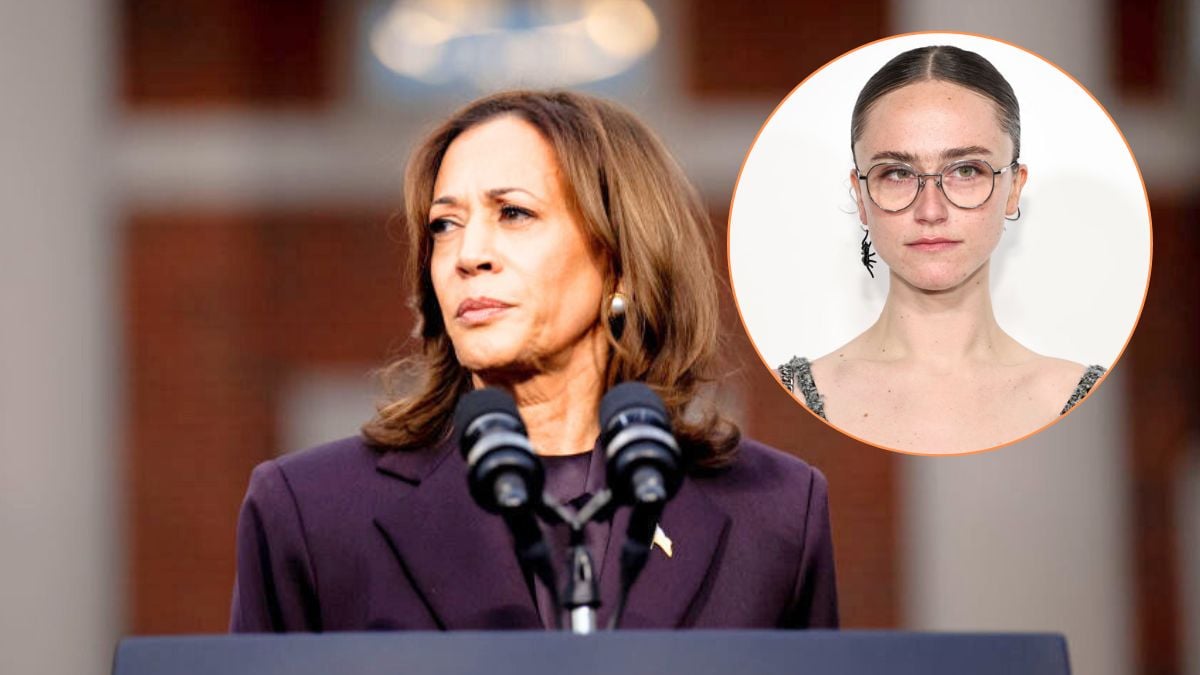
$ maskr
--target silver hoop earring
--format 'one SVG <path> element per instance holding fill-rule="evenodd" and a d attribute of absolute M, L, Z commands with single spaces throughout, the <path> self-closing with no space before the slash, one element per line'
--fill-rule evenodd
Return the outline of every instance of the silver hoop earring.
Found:
<path fill-rule="evenodd" d="M 1021 215 L 1021 211 L 1018 205 L 1018 210 L 1015 216 L 1011 218 L 1006 215 L 1004 219 L 1010 222 L 1014 222 L 1020 219 Z"/>

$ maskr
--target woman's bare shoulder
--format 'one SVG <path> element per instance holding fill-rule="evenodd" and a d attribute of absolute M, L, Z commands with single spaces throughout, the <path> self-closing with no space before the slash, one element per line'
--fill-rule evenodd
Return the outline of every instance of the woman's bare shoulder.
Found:
<path fill-rule="evenodd" d="M 1034 365 L 1043 377 L 1052 382 L 1070 382 L 1072 385 L 1081 378 L 1088 367 L 1084 364 L 1065 359 L 1038 355 L 1034 360 Z"/>
<path fill-rule="evenodd" d="M 1038 355 L 1027 364 L 1030 374 L 1030 385 L 1040 399 L 1044 399 L 1048 405 L 1062 407 L 1089 372 L 1089 366 L 1066 359 Z"/>
<path fill-rule="evenodd" d="M 839 353 L 840 349 L 815 359 L 810 363 L 810 370 L 815 381 L 823 381 L 828 382 L 836 376 L 835 372 L 839 366 L 844 363 L 844 352 Z"/>
<path fill-rule="evenodd" d="M 864 350 L 862 344 L 862 335 L 842 346 L 812 361 L 811 368 L 814 379 L 819 381 L 823 378 L 827 380 L 835 379 L 849 372 L 859 369 L 866 362 Z"/>

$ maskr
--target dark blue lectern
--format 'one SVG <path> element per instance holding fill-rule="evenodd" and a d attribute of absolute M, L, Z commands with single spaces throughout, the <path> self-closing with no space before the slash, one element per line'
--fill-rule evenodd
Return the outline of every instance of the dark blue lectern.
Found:
<path fill-rule="evenodd" d="M 448 675 L 474 673 L 493 675 L 546 675 L 568 673 L 607 675 L 763 675 L 767 674 L 842 675 L 1070 675 L 1067 648 L 1063 636 L 1040 634 L 946 634 L 840 631 L 618 631 L 583 636 L 542 632 L 362 633 L 126 638 L 117 647 L 113 675 Z"/>

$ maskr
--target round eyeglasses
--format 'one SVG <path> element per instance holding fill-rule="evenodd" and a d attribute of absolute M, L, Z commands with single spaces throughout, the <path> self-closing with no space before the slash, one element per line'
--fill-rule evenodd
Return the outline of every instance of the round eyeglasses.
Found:
<path fill-rule="evenodd" d="M 932 178 L 951 204 L 961 209 L 975 209 L 987 202 L 993 192 L 996 176 L 1018 166 L 1017 160 L 997 171 L 985 160 L 972 159 L 953 162 L 947 165 L 938 173 L 921 173 L 909 164 L 892 162 L 874 165 L 865 174 L 856 170 L 859 180 L 866 183 L 867 192 L 871 199 L 881 210 L 893 213 L 905 210 L 915 202 L 927 179 Z"/>

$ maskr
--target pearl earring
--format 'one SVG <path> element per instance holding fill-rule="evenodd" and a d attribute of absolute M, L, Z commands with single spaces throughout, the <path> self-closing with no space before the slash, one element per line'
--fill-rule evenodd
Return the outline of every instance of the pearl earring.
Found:
<path fill-rule="evenodd" d="M 615 318 L 623 318 L 626 313 L 628 307 L 629 301 L 627 296 L 620 292 L 615 292 L 610 297 L 610 317 Z"/>

